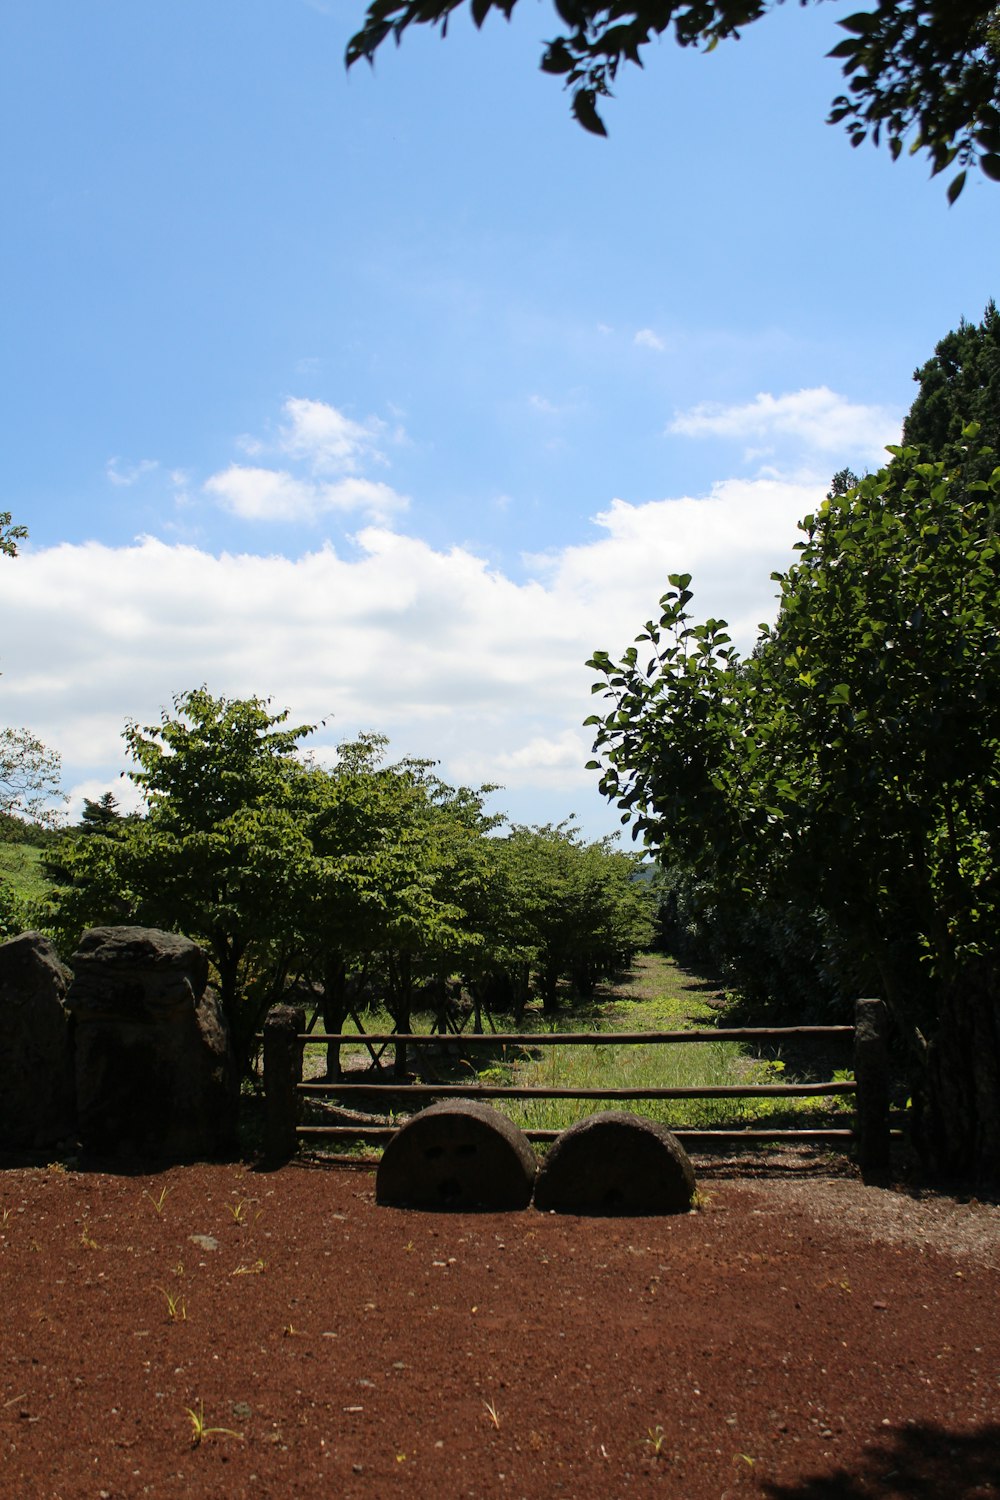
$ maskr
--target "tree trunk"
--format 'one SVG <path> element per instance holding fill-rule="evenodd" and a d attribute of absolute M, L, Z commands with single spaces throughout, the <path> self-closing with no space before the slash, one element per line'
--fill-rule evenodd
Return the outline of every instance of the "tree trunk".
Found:
<path fill-rule="evenodd" d="M 324 967 L 324 992 L 322 1009 L 324 1029 L 329 1033 L 341 1033 L 347 1016 L 348 1006 L 346 991 L 346 966 L 341 955 L 330 955 Z M 326 1050 L 326 1080 L 332 1082 L 341 1080 L 340 1043 L 328 1043 Z"/>
<path fill-rule="evenodd" d="M 589 998 L 593 996 L 595 985 L 594 968 L 588 960 L 582 959 L 575 964 L 572 971 L 572 982 L 574 991 L 577 996 L 584 998 Z"/>
<path fill-rule="evenodd" d="M 213 953 L 219 978 L 219 992 L 222 1011 L 227 1024 L 240 1079 L 249 1074 L 251 1058 L 255 1047 L 254 1037 L 256 1028 L 252 1017 L 248 1026 L 244 1008 L 239 1004 L 238 991 L 239 969 L 244 950 L 243 945 L 223 938 L 215 941 Z"/>
<path fill-rule="evenodd" d="M 522 961 L 516 966 L 514 984 L 514 1013 L 516 1021 L 520 1023 L 526 1010 L 530 994 L 530 967 L 527 963 Z"/>
<path fill-rule="evenodd" d="M 410 955 L 402 952 L 398 957 L 398 967 L 396 973 L 397 982 L 394 986 L 393 1009 L 394 1030 L 405 1035 L 411 1032 L 412 979 L 412 969 Z M 394 1050 L 394 1076 L 398 1079 L 406 1079 L 408 1075 L 407 1060 L 407 1048 L 405 1043 L 397 1043 Z"/>
<path fill-rule="evenodd" d="M 543 1000 L 543 1011 L 547 1014 L 552 1014 L 558 1009 L 557 992 L 559 968 L 556 964 L 546 964 L 541 971 L 540 977 Z"/>
<path fill-rule="evenodd" d="M 927 1046 L 923 1082 L 916 1095 L 915 1145 L 925 1165 L 938 1176 L 983 1184 L 1000 1182 L 1000 965 L 984 963 L 966 968 L 954 982 L 941 991 L 936 1029 Z"/>

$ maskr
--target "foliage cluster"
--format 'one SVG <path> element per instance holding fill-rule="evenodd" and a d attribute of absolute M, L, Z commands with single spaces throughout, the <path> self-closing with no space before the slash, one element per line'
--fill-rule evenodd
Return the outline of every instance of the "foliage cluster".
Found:
<path fill-rule="evenodd" d="M 951 202 L 961 193 L 969 166 L 977 165 L 991 178 L 1000 179 L 1000 21 L 994 0 L 880 0 L 838 22 L 847 35 L 829 54 L 840 61 L 847 91 L 833 99 L 828 120 L 843 123 L 853 145 L 885 142 L 894 160 L 905 149 L 927 152 L 934 175 L 957 162 L 961 169 L 948 185 Z M 768 0 L 552 0 L 563 32 L 547 45 L 540 64 L 543 71 L 563 78 L 572 95 L 572 111 L 582 127 L 598 135 L 607 133 L 596 105 L 610 95 L 620 66 L 628 61 L 640 67 L 649 43 L 672 30 L 678 45 L 711 51 L 722 41 L 734 38 L 774 7 Z M 453 14 L 466 8 L 479 28 L 493 10 L 509 19 L 519 0 L 370 0 L 364 22 L 347 47 L 348 66 L 365 57 L 370 63 L 389 36 L 398 41 L 412 24 L 436 25 L 444 33 Z M 802 7 L 819 0 L 799 0 Z"/>
<path fill-rule="evenodd" d="M 111 799 L 90 806 L 82 826 L 64 839 L 49 860 L 60 893 L 52 925 L 65 949 L 72 949 L 85 926 L 134 921 L 182 931 L 207 945 L 236 1043 L 246 1059 L 265 1009 L 297 983 L 322 999 L 326 1024 L 336 1031 L 367 985 L 387 1005 L 397 1030 L 409 1030 L 411 1010 L 428 987 L 440 998 L 455 975 L 482 992 L 515 996 L 535 969 L 554 1004 L 557 978 L 574 970 L 588 979 L 621 963 L 651 934 L 649 882 L 635 878 L 641 859 L 605 841 L 587 845 L 570 825 L 500 832 L 501 819 L 484 810 L 489 788 L 453 788 L 437 778 L 432 761 L 385 762 L 385 741 L 374 734 L 341 746 L 336 764 L 328 769 L 301 752 L 310 725 L 291 726 L 262 699 L 227 700 L 200 689 L 180 695 L 155 726 L 128 725 L 124 736 L 137 768 L 128 774 L 146 799 L 143 817 L 120 818 Z"/>
<path fill-rule="evenodd" d="M 928 1155 L 949 1171 L 993 1172 L 1000 1149 L 1000 1004 L 1000 876 L 1000 465 L 974 422 L 941 460 L 912 445 L 891 447 L 889 465 L 854 485 L 836 486 L 818 512 L 805 518 L 795 566 L 776 575 L 779 614 L 745 660 L 734 650 L 722 619 L 692 622 L 690 575 L 673 575 L 659 611 L 618 663 L 601 650 L 591 659 L 611 708 L 593 717 L 603 789 L 669 868 L 675 915 L 703 922 L 729 965 L 797 1009 L 803 979 L 822 977 L 824 954 L 838 953 L 836 969 L 825 974 L 832 995 L 876 989 L 886 997 L 908 1050 Z M 985 370 L 996 347 L 998 324 L 992 306 L 983 324 L 942 342 L 929 369 L 956 387 L 974 349 Z M 916 437 L 923 422 L 948 435 L 944 401 L 915 406 L 908 429 Z"/>

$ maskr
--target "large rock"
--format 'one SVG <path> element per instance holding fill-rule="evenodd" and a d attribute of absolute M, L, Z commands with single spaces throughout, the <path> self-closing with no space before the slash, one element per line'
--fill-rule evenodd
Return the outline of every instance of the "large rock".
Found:
<path fill-rule="evenodd" d="M 558 1211 L 586 1215 L 642 1215 L 682 1213 L 691 1209 L 696 1187 L 692 1164 L 680 1143 L 662 1124 L 620 1111 L 605 1111 L 586 1117 L 560 1135 L 539 1170 L 534 1193 L 535 1208 L 545 1211 Z"/>
<path fill-rule="evenodd" d="M 423 1209 L 507 1211 L 526 1208 L 530 1202 L 537 1163 L 532 1148 L 523 1133 L 503 1115 L 480 1102 L 459 1101 L 434 1104 L 403 1125 L 385 1149 L 376 1177 L 376 1200 L 382 1204 Z"/>
<path fill-rule="evenodd" d="M 67 1013 L 63 1005 L 72 975 L 60 962 L 51 941 L 37 932 L 27 932 L 0 945 L 0 1146 L 33 1150 L 62 1144 L 74 1137 L 74 1093 Z"/>
<path fill-rule="evenodd" d="M 75 976 L 65 1003 L 75 1021 L 75 1075 L 79 1136 L 85 1150 L 101 1155 L 180 1160 L 222 1155 L 235 1146 L 238 1082 L 225 1021 L 215 992 L 207 988 L 208 960 L 200 946 L 179 935 L 141 927 L 98 927 L 85 932 L 71 961 Z"/>

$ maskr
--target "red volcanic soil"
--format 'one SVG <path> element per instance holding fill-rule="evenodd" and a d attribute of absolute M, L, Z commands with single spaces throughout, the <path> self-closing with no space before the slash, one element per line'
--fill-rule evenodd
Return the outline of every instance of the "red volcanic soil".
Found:
<path fill-rule="evenodd" d="M 703 1180 L 703 1205 L 691 1215 L 664 1219 L 585 1219 L 527 1213 L 435 1215 L 376 1207 L 371 1170 L 293 1165 L 268 1174 L 237 1165 L 178 1167 L 148 1176 L 37 1168 L 0 1171 L 0 1494 L 7 1500 L 160 1497 L 519 1497 L 662 1497 L 666 1500 L 721 1500 L 725 1497 L 1000 1497 L 1000 1218 L 995 1208 L 888 1193 L 845 1180 Z"/>

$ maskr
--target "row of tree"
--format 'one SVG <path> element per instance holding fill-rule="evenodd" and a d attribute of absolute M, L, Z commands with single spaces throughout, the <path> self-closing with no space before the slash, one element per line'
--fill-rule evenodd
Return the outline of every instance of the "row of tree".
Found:
<path fill-rule="evenodd" d="M 991 1177 L 1000 1161 L 1000 451 L 1000 316 L 992 303 L 979 326 L 961 325 L 917 374 L 921 388 L 888 466 L 858 482 L 843 473 L 818 513 L 804 518 L 796 564 L 776 577 L 779 614 L 745 659 L 733 649 L 723 620 L 692 621 L 690 576 L 673 575 L 659 611 L 618 663 L 599 651 L 591 662 L 612 705 L 593 718 L 603 788 L 667 865 L 675 918 L 691 920 L 748 993 L 785 996 L 786 1010 L 803 1019 L 812 993 L 844 998 L 875 992 L 885 996 L 905 1047 L 923 1152 L 940 1170 Z"/>
<path fill-rule="evenodd" d="M 327 1026 L 339 1030 L 362 983 L 372 986 L 403 1033 L 421 996 L 431 993 L 441 1008 L 447 984 L 460 975 L 477 1003 L 518 1010 L 527 998 L 527 975 L 534 972 L 547 1009 L 555 1007 L 560 977 L 585 991 L 651 938 L 651 896 L 640 856 L 617 849 L 611 839 L 587 844 L 570 824 L 499 831 L 503 819 L 484 810 L 491 788 L 450 787 L 437 776 L 432 762 L 415 759 L 387 763 L 385 741 L 374 734 L 341 746 L 332 770 L 301 753 L 311 725 L 292 726 L 261 699 L 226 700 L 201 689 L 182 694 L 157 726 L 128 725 L 124 735 L 136 769 L 129 774 L 146 799 L 143 816 L 120 817 L 111 797 L 88 804 L 82 824 L 48 856 L 58 895 L 46 922 L 69 950 L 87 925 L 134 922 L 184 931 L 207 945 L 236 1044 L 245 1060 L 266 1008 L 297 982 L 320 987 Z"/>

